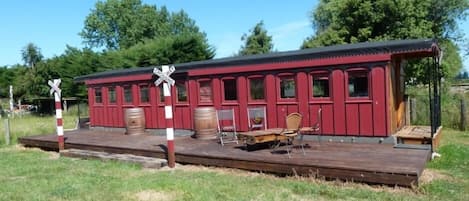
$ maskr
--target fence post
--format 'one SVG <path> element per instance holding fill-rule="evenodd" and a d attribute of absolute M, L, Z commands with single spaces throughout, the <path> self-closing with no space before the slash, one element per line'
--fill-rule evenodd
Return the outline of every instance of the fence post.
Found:
<path fill-rule="evenodd" d="M 405 106 L 405 125 L 409 126 L 411 125 L 410 114 L 410 97 L 407 95 L 404 96 Z"/>
<path fill-rule="evenodd" d="M 416 100 L 415 98 L 411 98 L 410 101 L 410 119 L 411 125 L 414 121 L 415 123 L 416 115 L 417 117 L 416 110 Z"/>
<path fill-rule="evenodd" d="M 7 117 L 4 121 L 5 127 L 5 141 L 6 145 L 9 145 L 10 143 L 10 129 L 9 120 Z"/>
<path fill-rule="evenodd" d="M 466 125 L 466 119 L 467 121 L 466 114 L 466 107 L 464 99 L 461 99 L 460 102 L 460 129 L 461 131 L 465 131 Z"/>

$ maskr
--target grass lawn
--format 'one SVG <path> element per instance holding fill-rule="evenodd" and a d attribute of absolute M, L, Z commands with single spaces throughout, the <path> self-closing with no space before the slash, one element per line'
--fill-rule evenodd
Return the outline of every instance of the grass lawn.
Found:
<path fill-rule="evenodd" d="M 426 182 L 416 189 L 384 187 L 334 181 L 325 181 L 309 178 L 301 178 L 293 177 L 283 178 L 270 175 L 230 169 L 199 167 L 195 166 L 178 166 L 174 169 L 168 169 L 156 170 L 144 169 L 137 165 L 117 162 L 104 162 L 93 160 L 84 160 L 60 157 L 55 152 L 45 152 L 35 149 L 25 149 L 16 145 L 0 147 L 0 200 L 178 200 L 319 200 L 469 200 L 469 133 L 465 133 L 451 130 L 443 130 L 444 134 L 439 152 L 443 156 L 429 163 L 424 176 Z M 27 132 L 35 133 L 34 129 Z M 17 138 L 23 134 L 16 134 Z"/>

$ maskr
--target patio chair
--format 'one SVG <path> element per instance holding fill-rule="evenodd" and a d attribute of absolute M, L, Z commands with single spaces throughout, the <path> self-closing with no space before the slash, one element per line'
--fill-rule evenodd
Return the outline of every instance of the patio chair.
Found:
<path fill-rule="evenodd" d="M 304 132 L 309 133 L 315 133 L 320 131 L 321 120 L 322 114 L 321 116 L 322 110 L 323 109 L 319 108 L 317 113 L 317 117 L 316 121 L 312 126 L 308 128 L 300 129 L 299 136 L 300 134 L 300 138 L 299 142 L 302 149 L 304 155 L 305 155 L 303 139 L 305 134 Z M 321 138 L 320 133 L 319 132 L 318 141 L 320 144 Z"/>
<path fill-rule="evenodd" d="M 266 108 L 264 107 L 249 107 L 247 108 L 248 118 L 248 122 L 249 130 L 258 130 L 267 129 L 267 123 L 266 112 Z"/>
<path fill-rule="evenodd" d="M 283 131 L 282 131 L 281 135 L 285 136 L 287 140 L 287 146 L 288 144 L 290 148 L 287 147 L 287 151 L 289 158 L 291 157 L 290 154 L 290 150 L 293 145 L 293 141 L 296 136 L 297 136 L 301 125 L 302 119 L 302 115 L 298 113 L 290 113 L 286 118 L 286 129 Z"/>
<path fill-rule="evenodd" d="M 234 110 L 232 109 L 220 109 L 222 110 L 217 110 L 217 121 L 218 135 L 220 142 L 220 143 L 223 147 L 225 143 L 234 143 L 238 144 L 238 140 L 236 130 L 236 123 L 235 119 Z M 230 138 L 229 133 L 232 133 L 231 137 Z"/>

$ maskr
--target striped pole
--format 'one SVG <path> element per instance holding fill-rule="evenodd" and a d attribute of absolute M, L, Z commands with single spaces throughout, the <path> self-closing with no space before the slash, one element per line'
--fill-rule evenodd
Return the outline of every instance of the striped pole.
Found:
<path fill-rule="evenodd" d="M 171 95 L 170 86 L 167 81 L 163 81 L 163 91 L 165 102 L 165 108 L 166 130 L 167 137 L 168 159 L 168 164 L 171 169 L 175 166 L 175 160 L 174 141 L 174 137 L 173 118 L 172 103 L 171 99 Z M 169 66 L 164 65 L 162 68 L 163 73 L 166 74 L 169 72 Z"/>
<path fill-rule="evenodd" d="M 51 88 L 50 92 L 54 94 L 56 113 L 56 122 L 58 139 L 58 143 L 59 151 L 64 150 L 64 138 L 63 134 L 64 134 L 63 126 L 62 113 L 61 96 L 61 92 L 60 88 L 58 88 L 62 80 L 58 79 L 54 79 L 53 82 L 49 80 L 48 84 L 52 87 Z"/>

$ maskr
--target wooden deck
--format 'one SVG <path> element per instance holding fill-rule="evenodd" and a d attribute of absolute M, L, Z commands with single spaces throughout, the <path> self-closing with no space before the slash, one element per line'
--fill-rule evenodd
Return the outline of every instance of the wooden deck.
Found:
<path fill-rule="evenodd" d="M 188 137 L 175 137 L 176 162 L 184 164 L 193 164 L 224 167 L 288 175 L 298 174 L 299 175 L 380 184 L 407 186 L 418 185 L 418 180 L 431 154 L 429 150 L 407 149 L 395 149 L 392 145 L 382 144 L 360 144 L 320 142 L 306 141 L 305 154 L 299 149 L 295 147 L 291 154 L 291 158 L 287 157 L 286 147 L 282 146 L 275 150 L 269 149 L 265 146 L 248 152 L 242 144 L 227 144 L 223 147 L 214 140 L 199 140 Z M 166 158 L 166 141 L 165 136 L 143 135 L 129 136 L 122 133 L 87 130 L 81 130 L 65 133 L 65 149 L 71 148 L 116 153 L 123 153 L 160 158 Z M 42 135 L 19 138 L 19 142 L 26 146 L 52 150 L 58 150 L 57 135 Z"/>

